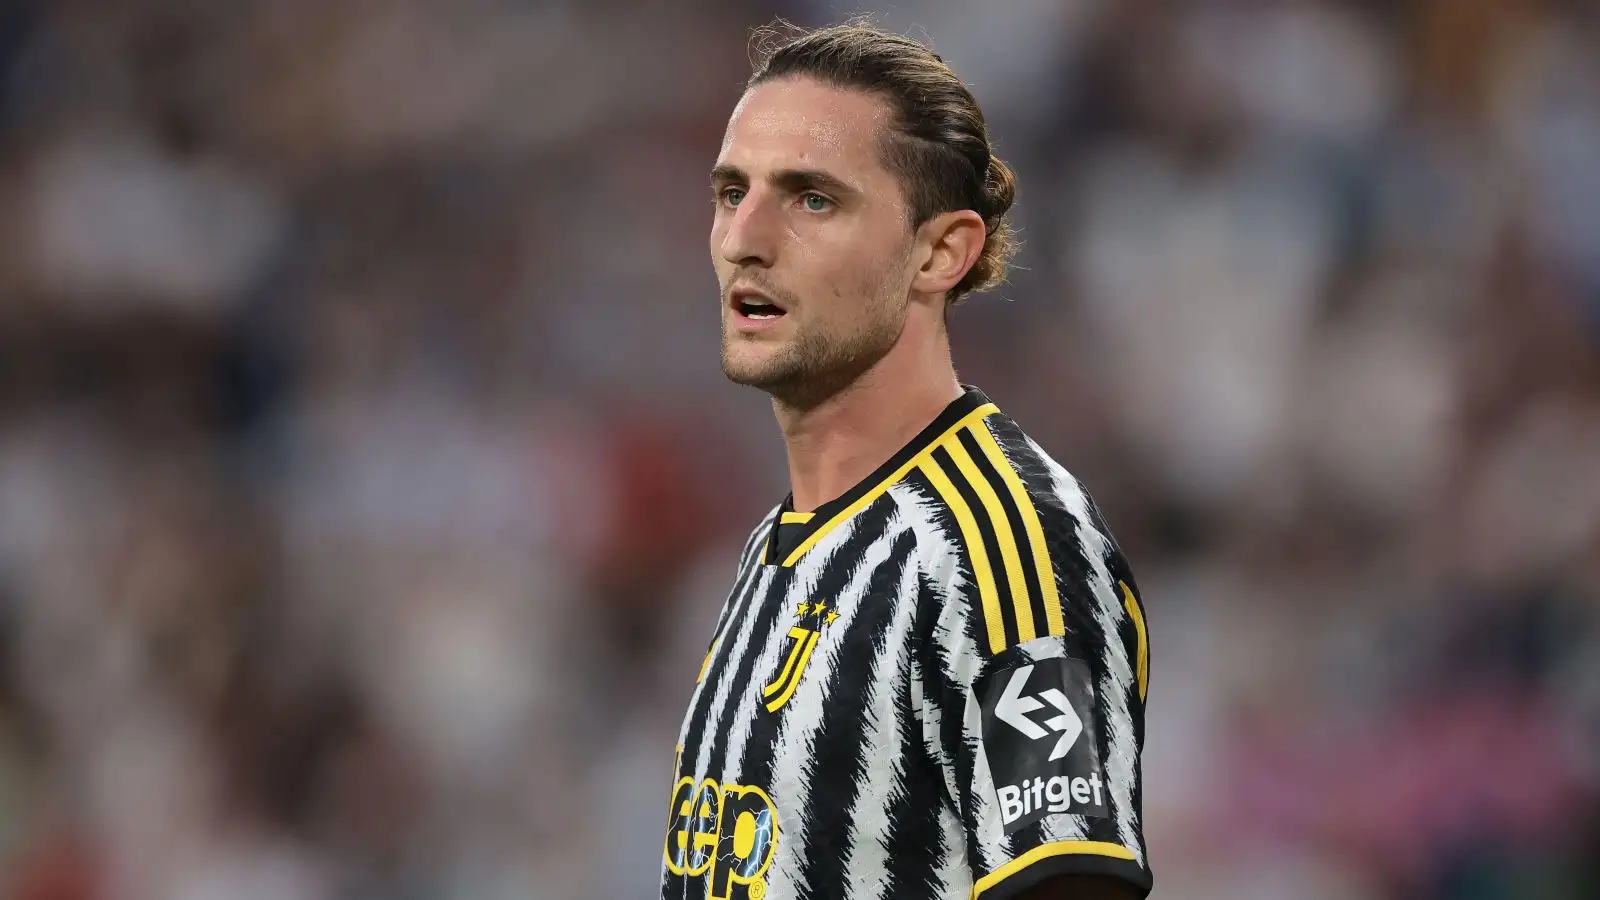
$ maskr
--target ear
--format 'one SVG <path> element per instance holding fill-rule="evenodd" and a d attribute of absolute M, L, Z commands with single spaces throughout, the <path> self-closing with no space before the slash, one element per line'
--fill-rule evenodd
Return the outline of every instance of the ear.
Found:
<path fill-rule="evenodd" d="M 911 289 L 942 297 L 963 279 L 982 254 L 987 233 L 984 221 L 974 210 L 954 210 L 934 216 L 917 229 L 917 257 L 923 263 L 912 276 Z"/>
<path fill-rule="evenodd" d="M 986 240 L 986 226 L 976 211 L 968 209 L 937 214 L 918 229 L 915 244 L 920 265 L 914 274 L 911 286 L 913 290 L 942 297 L 959 283 L 980 257 Z"/>

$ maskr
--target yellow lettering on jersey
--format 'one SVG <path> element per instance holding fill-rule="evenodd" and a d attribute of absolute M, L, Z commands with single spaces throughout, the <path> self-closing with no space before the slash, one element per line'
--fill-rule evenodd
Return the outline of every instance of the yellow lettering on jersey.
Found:
<path fill-rule="evenodd" d="M 701 875 L 708 870 L 713 860 L 717 841 L 717 824 L 721 815 L 722 794 L 714 780 L 706 779 L 697 785 L 693 778 L 683 777 L 675 784 L 671 805 L 673 818 L 664 849 L 665 863 L 670 872 L 680 875 Z"/>
<path fill-rule="evenodd" d="M 761 788 L 730 783 L 720 786 L 711 778 L 697 782 L 690 776 L 676 782 L 671 802 L 672 815 L 664 847 L 664 863 L 672 874 L 688 877 L 706 876 L 710 900 L 760 900 L 766 893 L 766 876 L 775 854 L 779 838 L 778 813 L 769 795 Z"/>
<path fill-rule="evenodd" d="M 730 900 L 733 886 L 742 886 L 742 896 L 756 900 L 765 893 L 765 876 L 775 855 L 778 837 L 777 810 L 771 798 L 760 788 L 729 785 L 724 788 L 725 807 L 717 844 L 717 860 L 719 864 L 710 876 L 710 897 L 714 900 Z"/>

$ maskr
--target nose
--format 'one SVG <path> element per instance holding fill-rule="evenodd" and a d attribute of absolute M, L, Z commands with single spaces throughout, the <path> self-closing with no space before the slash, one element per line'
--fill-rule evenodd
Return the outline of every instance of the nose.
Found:
<path fill-rule="evenodd" d="M 769 268 L 775 263 L 781 236 L 781 224 L 773 203 L 756 189 L 751 189 L 738 206 L 728 210 L 723 215 L 721 233 L 715 248 L 725 261 L 736 266 Z"/>

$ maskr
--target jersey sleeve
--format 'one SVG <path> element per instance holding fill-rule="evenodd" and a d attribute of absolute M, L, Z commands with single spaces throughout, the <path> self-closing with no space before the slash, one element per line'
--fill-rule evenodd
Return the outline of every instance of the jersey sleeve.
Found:
<path fill-rule="evenodd" d="M 975 900 L 1006 900 L 1057 874 L 1095 874 L 1118 878 L 1146 895 L 1153 884 L 1141 827 L 1141 756 L 1148 677 L 1148 641 L 1143 612 L 1131 572 L 1087 495 L 1072 482 L 1050 496 L 1021 495 L 1011 528 L 983 528 L 978 511 L 969 511 L 973 533 L 942 570 L 930 573 L 933 588 L 940 591 L 941 626 L 934 631 L 925 701 L 929 745 L 940 762 L 949 796 L 962 821 Z"/>

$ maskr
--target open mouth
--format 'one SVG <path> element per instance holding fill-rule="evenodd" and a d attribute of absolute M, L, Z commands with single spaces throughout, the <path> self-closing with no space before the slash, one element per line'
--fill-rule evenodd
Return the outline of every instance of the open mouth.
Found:
<path fill-rule="evenodd" d="M 785 315 L 785 311 L 776 305 L 766 302 L 758 297 L 750 297 L 737 300 L 734 307 L 742 316 L 759 321 L 775 319 Z"/>

